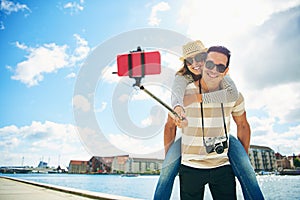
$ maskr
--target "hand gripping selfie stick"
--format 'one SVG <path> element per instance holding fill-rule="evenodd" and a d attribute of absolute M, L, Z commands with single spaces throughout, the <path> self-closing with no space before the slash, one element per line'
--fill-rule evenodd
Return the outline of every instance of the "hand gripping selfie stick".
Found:
<path fill-rule="evenodd" d="M 153 94 L 149 91 L 142 85 L 141 84 L 141 79 L 144 78 L 145 74 L 145 52 L 141 50 L 141 47 L 137 47 L 137 50 L 135 51 L 130 51 L 130 53 L 128 55 L 128 61 L 127 59 L 128 67 L 129 78 L 134 78 L 136 82 L 133 85 L 133 87 L 136 86 L 146 93 L 151 97 L 154 99 L 164 107 L 170 111 L 173 115 L 177 117 L 181 120 L 184 120 L 184 118 L 180 116 L 169 106 Z M 134 53 L 135 52 L 140 52 L 140 56 L 141 72 L 140 76 L 135 76 L 133 73 L 133 66 L 132 53 Z M 119 77 L 120 75 L 119 71 L 118 70 Z M 119 70 L 121 68 L 117 69 Z M 119 67 L 119 63 L 118 66 Z"/>

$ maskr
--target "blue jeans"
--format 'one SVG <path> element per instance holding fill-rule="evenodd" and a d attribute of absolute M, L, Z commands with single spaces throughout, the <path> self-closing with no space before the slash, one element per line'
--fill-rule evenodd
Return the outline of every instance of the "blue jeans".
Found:
<path fill-rule="evenodd" d="M 233 171 L 235 175 L 238 179 L 240 183 L 242 189 L 243 195 L 245 200 L 263 200 L 264 198 L 257 181 L 256 176 L 251 164 L 248 156 L 242 145 L 239 140 L 234 137 L 235 136 L 229 135 L 229 144 L 230 142 L 228 153 L 229 158 Z M 180 167 L 181 161 L 181 138 L 172 144 L 168 151 L 166 156 L 161 170 L 160 175 L 156 188 L 154 196 L 154 200 L 166 200 L 170 199 L 175 178 L 177 175 Z"/>

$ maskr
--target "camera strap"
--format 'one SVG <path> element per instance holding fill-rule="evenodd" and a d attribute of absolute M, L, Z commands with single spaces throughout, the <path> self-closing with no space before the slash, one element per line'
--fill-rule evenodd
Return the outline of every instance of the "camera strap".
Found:
<path fill-rule="evenodd" d="M 203 106 L 203 102 L 200 102 L 201 117 L 202 125 L 202 135 L 204 146 L 206 146 L 205 140 L 204 137 L 205 133 L 204 132 L 204 117 Z M 226 124 L 224 110 L 223 103 L 221 103 L 222 116 L 223 120 L 224 129 L 226 137 L 226 141 L 228 141 L 228 137 Z M 202 96 L 202 92 L 201 79 L 199 79 L 199 92 Z"/>

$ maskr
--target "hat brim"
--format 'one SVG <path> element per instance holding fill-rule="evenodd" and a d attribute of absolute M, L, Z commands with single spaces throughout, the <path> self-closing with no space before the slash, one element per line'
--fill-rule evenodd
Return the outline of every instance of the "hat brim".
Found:
<path fill-rule="evenodd" d="M 184 56 L 179 58 L 179 60 L 184 61 L 186 58 L 191 57 L 197 54 L 207 52 L 208 48 L 203 49 L 202 51 L 193 53 L 186 57 L 184 57 Z"/>

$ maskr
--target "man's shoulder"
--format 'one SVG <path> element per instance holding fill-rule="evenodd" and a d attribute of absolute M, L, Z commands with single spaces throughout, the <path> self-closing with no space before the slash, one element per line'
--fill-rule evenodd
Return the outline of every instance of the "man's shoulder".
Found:
<path fill-rule="evenodd" d="M 236 103 L 244 102 L 244 97 L 240 91 L 238 94 L 238 100 L 237 98 Z"/>
<path fill-rule="evenodd" d="M 239 92 L 239 94 L 238 98 L 233 107 L 232 115 L 234 116 L 238 116 L 242 115 L 245 111 L 245 107 L 244 98 L 242 94 L 242 93 Z"/>

